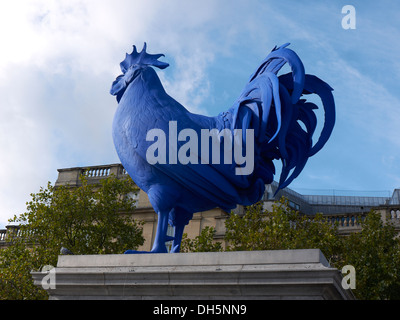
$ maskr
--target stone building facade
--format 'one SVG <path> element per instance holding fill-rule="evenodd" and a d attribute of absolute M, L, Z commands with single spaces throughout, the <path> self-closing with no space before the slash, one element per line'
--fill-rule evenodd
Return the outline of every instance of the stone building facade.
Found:
<path fill-rule="evenodd" d="M 125 178 L 127 174 L 121 164 L 112 164 L 108 165 L 87 167 L 81 167 L 58 169 L 58 178 L 55 184 L 56 187 L 62 185 L 79 186 L 80 183 L 79 176 L 85 172 L 88 178 L 88 183 L 98 183 L 100 179 L 113 175 L 119 178 Z M 202 229 L 208 226 L 216 228 L 215 240 L 223 242 L 225 230 L 225 220 L 229 214 L 218 208 L 204 212 L 199 212 L 194 214 L 193 218 L 185 228 L 185 232 L 189 238 L 193 238 L 199 235 Z M 144 221 L 143 230 L 143 235 L 146 243 L 137 249 L 147 251 L 151 250 L 152 244 L 154 240 L 156 232 L 158 216 L 153 209 L 145 192 L 140 190 L 138 195 L 136 195 L 136 209 L 132 214 L 132 218 L 140 221 Z M 169 234 L 173 235 L 173 230 L 169 230 Z"/>
<path fill-rule="evenodd" d="M 392 222 L 400 233 L 400 189 L 395 189 L 391 196 L 380 196 L 330 195 L 304 195 L 287 188 L 281 190 L 275 195 L 278 184 L 274 182 L 267 186 L 262 200 L 265 209 L 270 209 L 273 202 L 283 197 L 287 198 L 291 207 L 304 214 L 312 216 L 319 212 L 323 213 L 331 223 L 339 223 L 339 232 L 344 235 L 361 230 L 361 222 L 372 208 L 381 214 L 382 220 L 386 223 Z M 97 184 L 100 180 L 112 175 L 122 179 L 128 175 L 122 165 L 114 164 L 86 167 L 79 167 L 58 169 L 58 176 L 55 186 L 66 185 L 79 186 L 81 174 L 85 173 L 89 183 Z M 229 213 L 217 208 L 208 211 L 195 213 L 189 224 L 184 228 L 189 238 L 195 238 L 206 226 L 214 227 L 216 232 L 213 240 L 221 242 L 225 246 L 224 238 L 225 230 L 225 220 L 229 217 Z M 138 250 L 150 250 L 155 236 L 157 225 L 157 215 L 154 211 L 145 192 L 140 190 L 136 197 L 136 209 L 132 214 L 132 218 L 146 222 L 143 226 L 144 245 Z M 5 230 L 0 230 L 0 246 L 6 244 L 7 233 L 16 233 L 16 226 L 7 226 Z M 239 206 L 233 211 L 239 214 L 243 213 L 243 208 Z M 169 234 L 173 234 L 172 228 Z"/>

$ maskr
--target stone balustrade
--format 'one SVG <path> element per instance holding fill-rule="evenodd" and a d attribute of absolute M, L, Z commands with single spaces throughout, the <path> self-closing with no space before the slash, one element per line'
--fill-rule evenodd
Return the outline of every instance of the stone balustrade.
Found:
<path fill-rule="evenodd" d="M 0 242 L 2 242 L 6 240 L 6 238 L 7 230 L 5 229 L 0 229 Z"/>
<path fill-rule="evenodd" d="M 109 164 L 111 165 L 106 165 L 86 167 L 78 167 L 74 168 L 58 169 L 59 174 L 55 186 L 65 185 L 74 186 L 80 186 L 80 178 L 82 174 L 87 177 L 89 183 L 98 183 L 99 180 L 107 177 L 113 175 L 118 178 L 126 177 L 127 173 L 123 166 L 120 164 Z"/>
<path fill-rule="evenodd" d="M 337 223 L 339 228 L 352 227 L 356 227 L 360 226 L 361 228 L 361 224 L 364 220 L 366 215 L 365 213 L 353 213 L 355 214 L 343 215 L 344 214 L 336 215 L 327 215 L 325 216 L 328 221 L 329 222 L 333 224 Z"/>
<path fill-rule="evenodd" d="M 14 237 L 19 237 L 21 232 L 20 230 L 20 226 L 18 225 L 8 225 L 7 224 L 6 229 L 0 229 L 0 247 L 2 246 L 6 246 L 11 242 Z"/>
<path fill-rule="evenodd" d="M 392 220 L 394 222 L 400 222 L 400 208 L 396 209 L 392 209 L 390 212 L 390 220 Z"/>
<path fill-rule="evenodd" d="M 361 230 L 362 226 L 362 223 L 365 219 L 368 213 L 364 212 L 360 213 L 336 214 L 324 215 L 328 222 L 333 224 L 337 224 L 339 232 L 344 234 Z M 376 208 L 381 213 L 382 219 L 385 223 L 389 223 L 393 224 L 395 228 L 400 230 L 400 208 L 389 208 Z"/>

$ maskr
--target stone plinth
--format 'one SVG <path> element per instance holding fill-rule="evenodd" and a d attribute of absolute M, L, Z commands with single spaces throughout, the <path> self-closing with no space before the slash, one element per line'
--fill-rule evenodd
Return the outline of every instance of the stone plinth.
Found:
<path fill-rule="evenodd" d="M 58 265 L 52 272 L 54 289 L 49 288 L 50 299 L 243 299 L 354 299 L 352 292 L 341 287 L 342 276 L 338 270 L 330 267 L 319 249 L 306 250 L 283 250 L 240 252 L 159 254 L 105 255 L 59 256 Z M 42 285 L 42 280 L 48 273 L 32 272 L 35 284 Z"/>

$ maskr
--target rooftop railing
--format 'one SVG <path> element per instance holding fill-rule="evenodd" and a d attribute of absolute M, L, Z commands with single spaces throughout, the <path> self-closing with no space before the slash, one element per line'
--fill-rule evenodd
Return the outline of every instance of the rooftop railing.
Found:
<path fill-rule="evenodd" d="M 6 240 L 7 229 L 0 229 L 0 242 L 2 242 Z"/>
<path fill-rule="evenodd" d="M 109 176 L 113 174 L 118 177 L 127 175 L 126 171 L 122 165 L 118 164 L 119 165 L 111 165 L 99 166 L 82 168 L 81 170 L 83 175 L 84 174 L 89 178 L 103 178 Z"/>
<path fill-rule="evenodd" d="M 96 183 L 100 179 L 113 175 L 118 178 L 122 178 L 127 176 L 127 172 L 121 164 L 112 164 L 108 165 L 104 165 L 85 167 L 79 167 L 62 169 L 58 169 L 59 174 L 55 186 L 66 185 L 75 186 L 80 185 L 80 176 L 84 175 L 88 178 L 88 182 Z"/>
<path fill-rule="evenodd" d="M 20 226 L 18 225 L 8 225 L 7 224 L 6 229 L 0 229 L 0 245 L 8 244 L 8 243 L 12 242 L 12 239 L 20 236 Z"/>

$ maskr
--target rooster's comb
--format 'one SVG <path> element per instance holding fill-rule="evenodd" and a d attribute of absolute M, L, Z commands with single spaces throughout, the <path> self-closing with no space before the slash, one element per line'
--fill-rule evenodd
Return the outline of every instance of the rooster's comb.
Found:
<path fill-rule="evenodd" d="M 162 62 L 157 60 L 165 54 L 148 54 L 146 51 L 147 46 L 145 42 L 142 51 L 138 52 L 135 45 L 133 46 L 133 50 L 131 54 L 127 53 L 125 59 L 120 63 L 121 71 L 125 74 L 129 67 L 136 65 L 138 66 L 143 65 L 148 65 L 163 69 L 169 66 L 169 63 Z"/>

